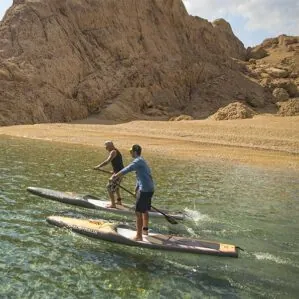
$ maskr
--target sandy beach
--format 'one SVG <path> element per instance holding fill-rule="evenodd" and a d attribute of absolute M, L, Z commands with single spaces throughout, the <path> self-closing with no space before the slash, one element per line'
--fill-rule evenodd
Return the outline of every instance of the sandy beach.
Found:
<path fill-rule="evenodd" d="M 277 117 L 269 115 L 260 115 L 252 119 L 223 121 L 201 120 L 173 122 L 165 121 L 135 121 L 119 124 L 94 123 L 94 120 L 88 120 L 75 123 L 66 123 L 23 125 L 0 128 L 0 134 L 12 136 L 94 146 L 104 149 L 103 144 L 106 140 L 113 140 L 117 147 L 122 150 L 127 150 L 132 144 L 137 143 L 143 147 L 145 153 L 156 154 L 160 158 L 165 156 L 182 160 L 197 161 L 203 160 L 208 161 L 227 161 L 276 169 L 288 169 L 299 170 L 299 116 L 291 117 Z"/>

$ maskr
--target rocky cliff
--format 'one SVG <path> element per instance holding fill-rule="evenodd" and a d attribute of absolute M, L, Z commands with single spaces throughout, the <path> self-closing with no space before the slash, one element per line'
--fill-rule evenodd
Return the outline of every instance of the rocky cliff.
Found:
<path fill-rule="evenodd" d="M 260 45 L 254 48 L 249 48 L 247 51 L 247 57 L 249 60 L 247 67 L 249 76 L 253 78 L 262 86 L 273 95 L 273 100 L 279 109 L 278 114 L 284 116 L 299 115 L 299 37 L 293 36 L 282 35 L 276 38 L 267 39 Z"/>
<path fill-rule="evenodd" d="M 85 118 L 92 115 L 100 119 L 109 119 L 121 121 L 136 119 L 166 119 L 183 113 L 196 118 L 206 118 L 218 109 L 238 100 L 258 111 L 275 111 L 272 90 L 266 87 L 245 61 L 254 51 L 248 52 L 240 41 L 235 37 L 229 24 L 221 18 L 212 23 L 198 17 L 189 16 L 181 0 L 14 0 L 13 6 L 8 10 L 0 25 L 0 125 L 27 124 L 45 122 L 64 122 Z"/>

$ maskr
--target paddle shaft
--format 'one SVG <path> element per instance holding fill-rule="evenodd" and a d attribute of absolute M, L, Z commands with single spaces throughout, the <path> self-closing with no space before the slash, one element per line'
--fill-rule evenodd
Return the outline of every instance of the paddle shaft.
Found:
<path fill-rule="evenodd" d="M 152 210 L 153 209 L 164 216 L 168 222 L 170 222 L 172 224 L 178 224 L 178 223 L 174 218 L 170 216 L 158 209 L 151 205 Z M 130 194 L 135 198 L 136 198 L 135 194 L 133 193 L 129 190 L 117 183 L 114 183 L 122 189 Z M 107 173 L 111 174 L 111 172 L 101 169 L 97 169 L 97 170 Z"/>
<path fill-rule="evenodd" d="M 96 169 L 94 170 L 98 170 L 105 173 L 112 175 L 112 174 L 114 174 L 109 171 L 102 169 Z"/>

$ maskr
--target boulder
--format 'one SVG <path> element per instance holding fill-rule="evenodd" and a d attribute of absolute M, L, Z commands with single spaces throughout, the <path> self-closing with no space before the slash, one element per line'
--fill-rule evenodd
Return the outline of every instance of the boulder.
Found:
<path fill-rule="evenodd" d="M 296 97 L 298 94 L 298 89 L 296 84 L 296 80 L 295 82 L 291 79 L 277 79 L 273 80 L 269 80 L 267 84 L 267 86 L 270 90 L 274 91 L 274 89 L 278 88 L 282 88 L 286 90 L 291 97 Z"/>
<path fill-rule="evenodd" d="M 289 73 L 288 70 L 278 68 L 274 67 L 270 67 L 265 70 L 268 74 L 274 78 L 284 78 L 288 77 Z"/>
<path fill-rule="evenodd" d="M 273 92 L 273 95 L 277 102 L 285 101 L 289 99 L 289 95 L 287 91 L 283 88 L 275 88 Z"/>

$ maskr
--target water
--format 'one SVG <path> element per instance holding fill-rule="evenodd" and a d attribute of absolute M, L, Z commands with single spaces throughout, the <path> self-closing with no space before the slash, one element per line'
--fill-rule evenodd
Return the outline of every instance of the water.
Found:
<path fill-rule="evenodd" d="M 92 170 L 107 154 L 98 148 L 13 138 L 0 136 L 0 199 L 1 205 L 0 298 L 284 298 L 298 298 L 299 256 L 299 179 L 298 172 L 277 172 L 239 165 L 183 162 L 151 156 L 147 158 L 152 168 L 157 187 L 154 202 L 157 208 L 165 207 L 177 211 L 184 211 L 194 220 L 178 225 L 170 225 L 164 220 L 150 224 L 152 229 L 161 232 L 172 233 L 235 244 L 245 249 L 238 259 L 178 253 L 171 253 L 125 246 L 92 239 L 49 225 L 44 219 L 50 215 L 65 215 L 77 217 L 100 218 L 111 219 L 113 215 L 54 202 L 31 195 L 25 190 L 29 186 L 34 186 L 104 196 L 107 175 Z M 129 189 L 134 189 L 134 175 L 127 175 L 122 184 Z M 126 202 L 133 200 L 129 195 L 122 193 Z M 124 218 L 117 219 L 132 223 L 130 218 Z M 130 158 L 125 154 L 127 164 Z"/>

